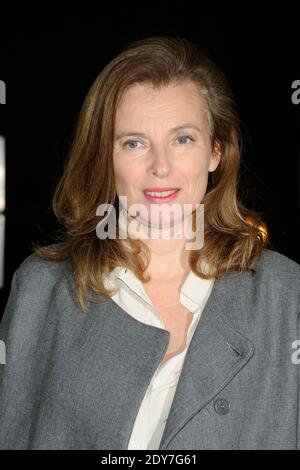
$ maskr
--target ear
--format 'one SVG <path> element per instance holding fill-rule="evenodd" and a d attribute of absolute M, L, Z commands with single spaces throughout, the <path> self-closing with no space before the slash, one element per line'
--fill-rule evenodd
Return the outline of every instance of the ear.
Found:
<path fill-rule="evenodd" d="M 217 142 L 214 143 L 214 144 L 210 162 L 208 171 L 211 172 L 215 171 L 221 159 L 221 153 L 222 155 L 220 144 Z"/>

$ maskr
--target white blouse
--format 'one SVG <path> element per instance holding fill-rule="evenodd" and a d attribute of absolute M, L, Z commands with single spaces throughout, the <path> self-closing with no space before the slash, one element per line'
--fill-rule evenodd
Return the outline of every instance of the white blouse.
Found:
<path fill-rule="evenodd" d="M 197 325 L 204 307 L 212 290 L 214 279 L 208 280 L 201 279 L 191 271 L 180 288 L 180 303 L 193 313 L 193 318 L 188 330 L 186 348 L 180 353 L 172 357 L 161 366 L 160 364 L 153 376 L 142 402 L 133 427 L 129 442 L 128 449 L 158 450 L 171 406 L 187 349 Z M 114 301 L 130 315 L 140 322 L 165 329 L 164 324 L 158 312 L 154 307 L 142 284 L 136 277 L 132 271 L 119 265 L 110 273 L 110 277 L 104 280 L 109 287 L 117 285 L 119 288 L 116 294 L 111 297 Z"/>

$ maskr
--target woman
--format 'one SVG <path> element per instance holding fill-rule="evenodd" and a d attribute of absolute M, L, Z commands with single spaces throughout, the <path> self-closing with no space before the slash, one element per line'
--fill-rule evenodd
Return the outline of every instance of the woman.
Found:
<path fill-rule="evenodd" d="M 0 447 L 6 449 L 294 449 L 300 448 L 299 417 L 299 368 L 298 361 L 300 268 L 297 263 L 267 247 L 268 237 L 261 217 L 242 203 L 239 184 L 241 144 L 239 121 L 232 93 L 224 75 L 207 54 L 186 39 L 175 37 L 149 37 L 130 44 L 102 70 L 85 99 L 69 156 L 54 196 L 52 207 L 63 228 L 48 247 L 37 246 L 16 271 L 1 325 L 1 338 L 6 344 L 6 364 L 1 366 L 0 399 Z"/>

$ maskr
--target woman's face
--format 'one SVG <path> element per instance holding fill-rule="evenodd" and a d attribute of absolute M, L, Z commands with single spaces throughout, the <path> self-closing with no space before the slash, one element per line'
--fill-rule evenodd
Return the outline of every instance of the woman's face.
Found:
<path fill-rule="evenodd" d="M 184 204 L 190 204 L 191 211 L 196 209 L 196 204 L 201 202 L 207 189 L 208 172 L 216 169 L 220 159 L 220 152 L 212 153 L 209 131 L 209 125 L 204 106 L 204 102 L 196 87 L 192 82 L 187 81 L 180 84 L 172 84 L 155 91 L 150 84 L 135 84 L 124 93 L 117 109 L 116 118 L 113 160 L 117 192 L 118 196 L 127 196 L 127 209 L 130 214 L 130 206 L 137 203 L 142 204 L 145 209 L 139 216 L 139 220 L 144 224 L 163 228 L 170 224 L 170 207 L 176 203 L 182 212 Z M 144 192 L 157 189 L 178 188 L 175 196 L 164 201 L 148 196 Z M 180 214 L 180 210 L 172 221 L 176 224 L 176 219 Z M 151 218 L 151 208 L 155 205 L 155 210 Z"/>

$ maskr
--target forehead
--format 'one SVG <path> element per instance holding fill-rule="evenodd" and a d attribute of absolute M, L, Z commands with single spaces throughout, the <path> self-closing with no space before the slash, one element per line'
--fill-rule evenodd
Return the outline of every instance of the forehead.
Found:
<path fill-rule="evenodd" d="M 116 114 L 117 122 L 128 124 L 128 121 L 137 121 L 142 118 L 147 119 L 159 119 L 161 120 L 171 118 L 187 119 L 194 116 L 197 120 L 205 118 L 205 102 L 198 89 L 195 83 L 188 81 L 183 82 L 174 83 L 158 88 L 154 88 L 152 84 L 135 84 L 129 87 L 123 94 L 119 102 Z"/>

